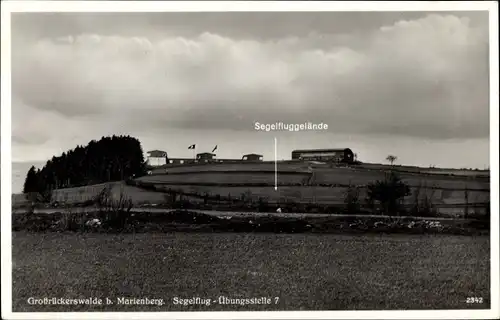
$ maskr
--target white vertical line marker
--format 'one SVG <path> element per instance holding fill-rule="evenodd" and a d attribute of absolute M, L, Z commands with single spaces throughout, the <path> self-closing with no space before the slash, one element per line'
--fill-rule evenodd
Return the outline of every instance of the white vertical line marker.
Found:
<path fill-rule="evenodd" d="M 275 160 L 275 190 L 279 189 L 278 188 L 277 183 L 277 159 L 278 161 L 277 156 L 277 139 L 275 136 L 274 140 L 275 144 L 274 142 Z"/>

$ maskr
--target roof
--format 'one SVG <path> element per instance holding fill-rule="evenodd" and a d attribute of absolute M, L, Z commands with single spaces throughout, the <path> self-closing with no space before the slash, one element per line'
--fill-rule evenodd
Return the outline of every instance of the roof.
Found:
<path fill-rule="evenodd" d="M 293 150 L 292 153 L 297 153 L 322 152 L 339 152 L 352 151 L 348 148 L 338 148 L 334 149 L 316 149 L 298 150 Z"/>
<path fill-rule="evenodd" d="M 247 154 L 243 155 L 243 157 L 248 156 L 255 156 L 262 157 L 262 155 L 253 153 L 249 153 L 251 154 Z"/>
<path fill-rule="evenodd" d="M 155 157 L 163 157 L 167 155 L 167 152 L 159 150 L 151 150 L 153 151 L 149 151 L 146 153 L 150 155 L 148 156 Z"/>
<path fill-rule="evenodd" d="M 161 150 L 156 149 L 155 150 L 149 151 L 146 153 L 160 152 L 166 152 Z"/>
<path fill-rule="evenodd" d="M 204 152 L 202 153 L 198 153 L 197 156 L 200 155 L 210 155 L 215 156 L 216 154 L 208 152 Z"/>

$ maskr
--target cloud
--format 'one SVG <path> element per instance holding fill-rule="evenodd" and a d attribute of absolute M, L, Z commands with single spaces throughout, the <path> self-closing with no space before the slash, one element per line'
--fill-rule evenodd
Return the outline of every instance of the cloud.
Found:
<path fill-rule="evenodd" d="M 165 37 L 161 39 L 83 34 L 20 43 L 13 51 L 13 95 L 30 107 L 30 113 L 47 113 L 45 124 L 32 122 L 29 130 L 21 123 L 27 119 L 18 113 L 13 117 L 19 128 L 14 132 L 19 141 L 40 132 L 49 137 L 55 133 L 47 128 L 61 122 L 76 123 L 77 119 L 87 119 L 78 127 L 85 131 L 84 123 L 91 125 L 96 120 L 103 129 L 103 119 L 109 119 L 115 127 L 142 130 L 149 128 L 179 128 L 253 130 L 253 122 L 288 121 L 292 122 L 317 121 L 327 122 L 333 132 L 351 134 L 394 134 L 437 139 L 489 137 L 488 29 L 473 26 L 468 19 L 454 16 L 430 15 L 421 19 L 397 22 L 366 34 L 363 39 L 312 33 L 307 36 L 289 37 L 264 41 L 250 38 L 230 38 L 207 32 L 191 37 Z M 23 108 L 13 103 L 13 108 Z"/>

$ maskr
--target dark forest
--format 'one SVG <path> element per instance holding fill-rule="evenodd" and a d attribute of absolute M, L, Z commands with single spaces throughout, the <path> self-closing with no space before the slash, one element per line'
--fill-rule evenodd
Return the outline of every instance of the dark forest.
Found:
<path fill-rule="evenodd" d="M 144 175 L 146 168 L 142 147 L 138 139 L 128 136 L 117 136 L 113 135 L 112 137 L 102 137 L 99 141 L 93 140 L 89 142 L 86 146 L 78 146 L 74 149 L 64 152 L 59 156 L 55 156 L 50 160 L 48 160 L 42 169 L 38 169 L 31 167 L 27 174 L 24 185 L 23 192 L 28 193 L 34 192 L 43 193 L 54 189 L 75 187 L 106 182 L 123 180 L 135 176 Z"/>

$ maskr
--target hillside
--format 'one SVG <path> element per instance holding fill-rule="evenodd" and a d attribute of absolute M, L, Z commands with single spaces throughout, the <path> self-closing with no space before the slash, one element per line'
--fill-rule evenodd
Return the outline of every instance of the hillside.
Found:
<path fill-rule="evenodd" d="M 397 167 L 392 168 L 388 166 L 367 168 L 363 166 L 341 167 L 332 167 L 331 165 L 308 162 L 282 161 L 277 164 L 279 186 L 320 186 L 324 185 L 331 186 L 347 186 L 351 185 L 362 186 L 374 181 L 383 179 L 385 174 L 392 169 L 399 172 L 400 177 L 412 187 L 431 187 L 436 189 L 453 190 L 466 190 L 489 191 L 489 174 L 467 175 L 456 175 L 422 172 L 401 170 Z M 248 186 L 257 184 L 261 186 L 274 186 L 275 182 L 274 167 L 274 162 L 248 163 L 217 163 L 197 165 L 175 166 L 166 166 L 153 170 L 151 174 L 138 178 L 139 181 L 157 184 L 188 185 L 215 185 Z"/>
<path fill-rule="evenodd" d="M 150 175 L 142 176 L 133 181 L 139 186 L 126 185 L 124 182 L 112 183 L 113 193 L 117 197 L 121 192 L 125 194 L 137 204 L 151 203 L 156 204 L 165 202 L 165 196 L 162 192 L 176 191 L 181 194 L 219 196 L 231 198 L 239 198 L 244 194 L 252 200 L 264 199 L 269 202 L 290 202 L 336 204 L 343 204 L 348 185 L 357 186 L 360 191 L 360 200 L 366 197 L 366 184 L 383 179 L 388 167 L 333 167 L 324 164 L 288 161 L 278 162 L 278 191 L 274 189 L 275 181 L 274 162 L 248 163 L 218 163 L 176 166 L 166 166 L 153 170 Z M 416 170 L 412 172 L 405 170 L 399 175 L 411 188 L 413 196 L 406 197 L 404 202 L 410 204 L 418 193 L 420 198 L 430 197 L 436 206 L 447 212 L 459 212 L 464 205 L 484 204 L 488 202 L 490 195 L 489 176 L 481 175 L 460 175 L 420 173 Z M 90 200 L 103 189 L 106 184 L 54 190 L 52 197 L 53 201 L 76 203 Z M 138 187 L 147 186 L 157 189 L 157 192 Z M 23 196 L 15 196 L 17 204 L 21 203 Z"/>

